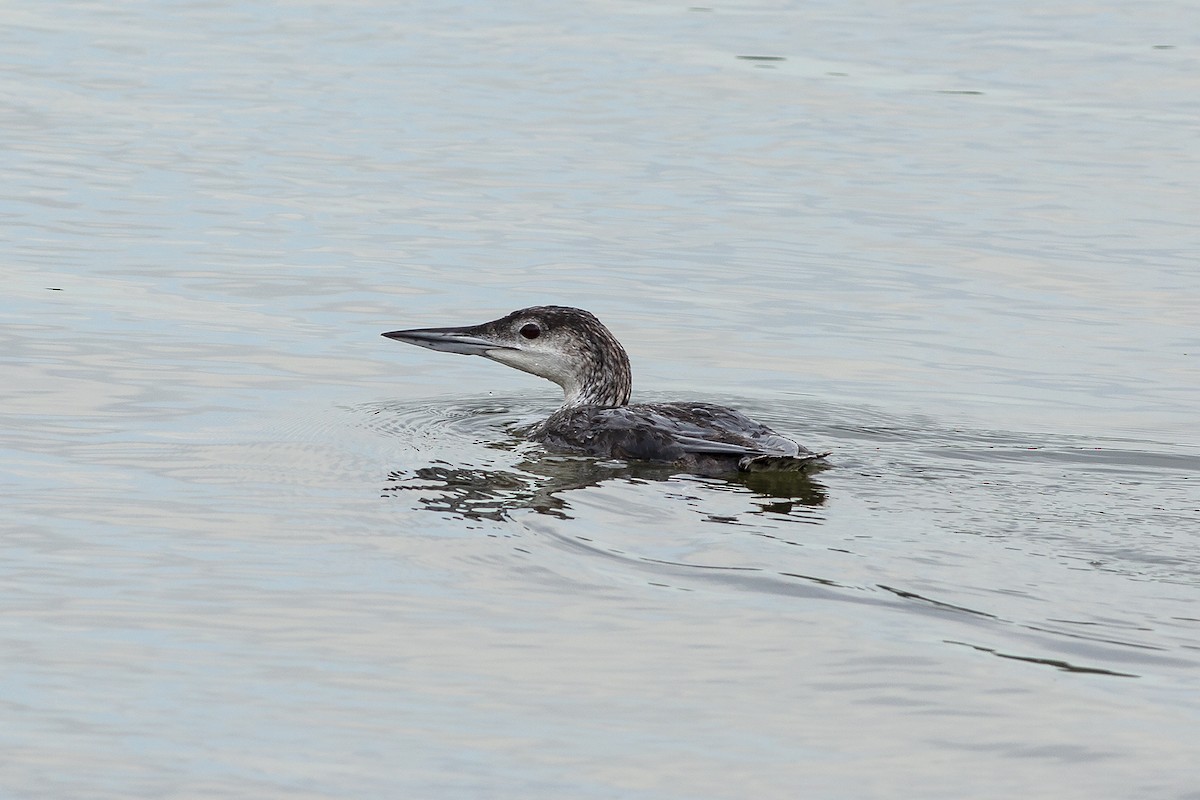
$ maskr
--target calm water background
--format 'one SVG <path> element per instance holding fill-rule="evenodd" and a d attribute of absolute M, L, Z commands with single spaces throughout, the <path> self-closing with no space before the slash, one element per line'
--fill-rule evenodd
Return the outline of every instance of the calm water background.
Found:
<path fill-rule="evenodd" d="M 663 3 L 10 2 L 0 12 L 0 267 L 3 538 L 0 546 L 0 796 L 7 798 L 253 797 L 286 798 L 1200 797 L 1200 435 L 1197 430 L 1200 281 L 1200 7 L 1190 3 Z M 511 430 L 555 406 L 555 388 L 494 364 L 402 347 L 377 335 L 397 327 L 471 323 L 546 301 L 595 310 L 629 347 L 639 398 L 692 397 L 736 405 L 813 447 L 834 449 L 836 466 L 802 492 L 545 457 Z"/>

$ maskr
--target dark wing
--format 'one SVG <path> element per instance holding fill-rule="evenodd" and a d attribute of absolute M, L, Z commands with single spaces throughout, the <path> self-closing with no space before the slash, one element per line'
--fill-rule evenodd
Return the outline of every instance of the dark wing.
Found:
<path fill-rule="evenodd" d="M 724 407 L 697 403 L 665 403 L 661 404 L 644 404 L 611 409 L 597 409 L 590 413 L 588 426 L 596 435 L 610 439 L 614 454 L 637 458 L 674 460 L 686 454 L 739 457 L 765 455 L 779 457 L 802 457 L 809 453 L 796 443 L 738 412 Z"/>
<path fill-rule="evenodd" d="M 794 457 L 808 455 L 808 451 L 790 439 L 730 408 L 700 403 L 664 403 L 631 407 L 650 412 L 659 424 L 670 429 L 686 451 L 695 453 L 741 455 L 766 455 L 780 457 Z"/>
<path fill-rule="evenodd" d="M 763 469 L 801 469 L 822 457 L 731 409 L 702 403 L 668 403 L 609 408 L 588 407 L 561 409 L 530 433 L 532 437 L 553 449 L 579 452 L 601 457 L 712 465 L 727 464 L 725 468 L 752 471 Z"/>
<path fill-rule="evenodd" d="M 684 452 L 699 454 L 741 456 L 763 454 L 761 450 L 755 449 L 742 445 L 721 441 L 713 441 L 685 436 L 677 436 L 673 438 Z"/>

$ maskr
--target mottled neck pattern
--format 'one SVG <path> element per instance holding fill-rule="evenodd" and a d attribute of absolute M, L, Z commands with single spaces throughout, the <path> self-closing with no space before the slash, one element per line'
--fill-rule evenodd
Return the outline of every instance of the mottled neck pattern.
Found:
<path fill-rule="evenodd" d="M 580 367 L 577 384 L 574 392 L 568 392 L 563 407 L 595 406 L 606 407 L 620 407 L 628 404 L 631 392 L 631 371 L 627 353 L 617 339 L 593 316 L 589 314 L 574 326 L 581 339 L 577 354 Z"/>

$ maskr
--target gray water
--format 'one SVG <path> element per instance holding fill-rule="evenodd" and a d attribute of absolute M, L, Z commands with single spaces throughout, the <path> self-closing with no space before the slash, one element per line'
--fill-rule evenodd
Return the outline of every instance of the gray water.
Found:
<path fill-rule="evenodd" d="M 775 3 L 214 3 L 15 3 L 0 9 L 0 271 L 3 536 L 0 553 L 0 796 L 6 798 L 794 798 L 1200 797 L 1200 438 L 1196 427 L 1200 234 L 1200 10 L 1190 3 L 1008 4 Z M 536 302 L 594 310 L 631 351 L 638 400 L 694 398 L 733 405 L 832 457 L 834 467 L 806 482 L 702 479 L 651 466 L 553 457 L 513 432 L 555 407 L 556 387 L 489 362 L 417 350 L 378 337 L 397 327 L 477 323 Z"/>

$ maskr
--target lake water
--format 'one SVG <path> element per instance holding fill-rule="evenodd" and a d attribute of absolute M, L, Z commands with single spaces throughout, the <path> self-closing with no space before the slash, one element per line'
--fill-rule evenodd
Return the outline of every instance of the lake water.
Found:
<path fill-rule="evenodd" d="M 2 82 L 0 484 L 0 796 L 7 798 L 1010 798 L 1200 798 L 1200 326 L 1200 144 L 1200 7 L 1190 3 L 1004 4 L 551 2 L 495 3 L 129 3 L 14 3 L 0 11 Z M 834 467 L 804 483 L 700 478 L 642 465 L 550 457 L 513 430 L 556 406 L 557 388 L 496 364 L 404 347 L 378 335 L 393 328 L 476 323 L 541 302 L 594 310 L 631 351 L 637 400 L 699 399 L 733 405 L 832 457 Z"/>

